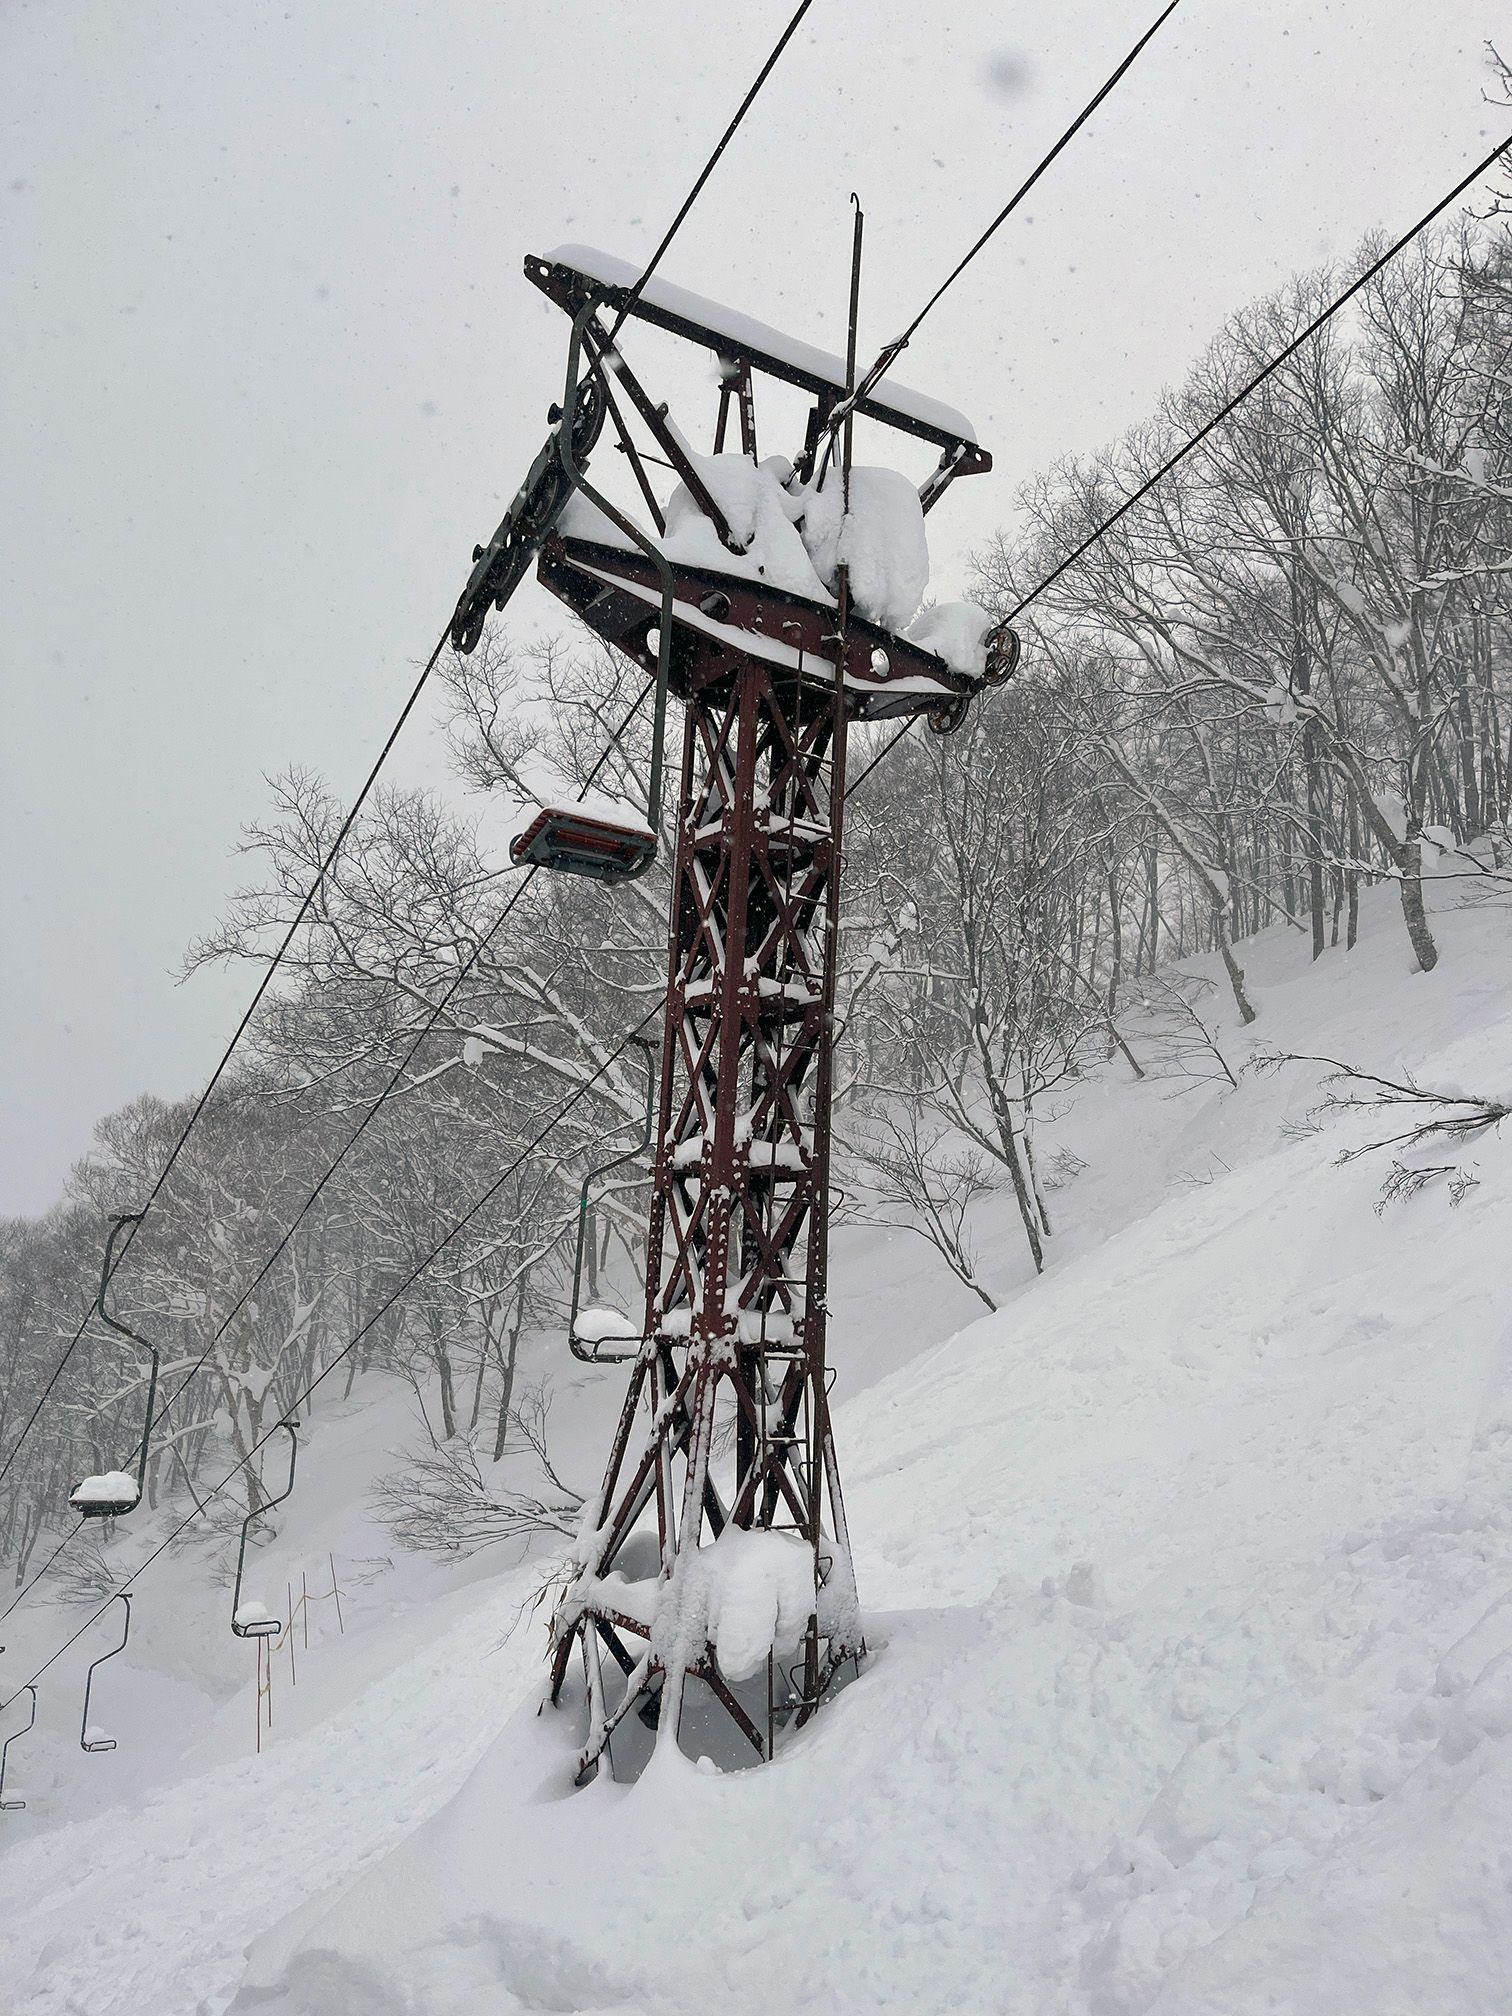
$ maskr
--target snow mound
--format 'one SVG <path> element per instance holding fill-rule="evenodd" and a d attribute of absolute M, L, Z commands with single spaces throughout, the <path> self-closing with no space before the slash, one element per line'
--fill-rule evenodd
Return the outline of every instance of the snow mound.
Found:
<path fill-rule="evenodd" d="M 687 1646 L 689 1657 L 697 1656 L 705 1639 L 716 1648 L 721 1669 L 729 1680 L 739 1681 L 752 1675 L 771 1652 L 795 1646 L 815 1608 L 814 1561 L 808 1547 L 789 1534 L 728 1528 L 714 1544 L 700 1548 L 681 1587 L 675 1579 L 663 1586 L 652 1637 L 659 1648 L 676 1640 Z"/>
<path fill-rule="evenodd" d="M 640 550 L 610 518 L 583 492 L 574 490 L 561 513 L 556 528 L 562 535 L 626 551 Z"/>
<path fill-rule="evenodd" d="M 906 475 L 888 468 L 860 466 L 851 470 L 850 515 L 844 515 L 842 474 L 832 466 L 822 484 L 794 485 L 792 464 L 779 455 L 757 463 L 738 453 L 691 457 L 700 480 L 721 510 L 742 553 L 730 552 L 687 486 L 679 482 L 668 501 L 662 549 L 669 559 L 763 582 L 818 603 L 834 602 L 841 562 L 849 568 L 853 607 L 866 619 L 896 634 L 913 618 L 928 585 L 930 564 L 923 512 L 917 490 Z M 559 521 L 564 534 L 626 551 L 631 543 L 590 501 L 576 494 Z M 982 669 L 981 639 L 989 620 L 969 604 L 948 605 L 962 614 L 939 625 L 940 637 L 970 658 L 970 669 Z"/>
<path fill-rule="evenodd" d="M 699 477 L 725 516 L 734 540 L 746 550 L 733 554 L 721 542 L 713 525 L 685 486 L 679 482 L 667 504 L 663 550 L 671 559 L 765 582 L 817 602 L 830 599 L 812 563 L 795 521 L 802 515 L 803 503 L 785 489 L 793 466 L 779 455 L 757 463 L 738 453 L 690 457 Z"/>
<path fill-rule="evenodd" d="M 11 1761 L 35 1789 L 0 1853 L 0 1970 L 7 2016 L 245 2010 L 249 2016 L 471 2016 L 529 2008 L 729 2016 L 978 2016 L 1492 2016 L 1512 1979 L 1512 1351 L 1502 1259 L 1512 1191 L 1509 1130 L 1458 1149 L 1477 1180 L 1456 1206 L 1440 1187 L 1378 1210 L 1386 1157 L 1337 1158 L 1373 1137 L 1369 1112 L 1297 1129 L 1322 1096 L 1316 1067 L 1197 1085 L 1173 1101 L 1155 1035 L 1135 1019 L 1127 1034 L 1152 1074 L 1136 1082 L 1119 1059 L 1075 1086 L 1055 1138 L 1088 1162 L 1065 1192 L 1046 1275 L 1018 1268 L 999 1215 L 978 1220 L 1000 1310 L 977 1321 L 918 1242 L 850 1226 L 835 1238 L 836 1434 L 871 1649 L 856 1678 L 761 1769 L 708 1772 L 664 1745 L 638 1779 L 569 1789 L 587 1718 L 580 1674 L 542 1711 L 541 1573 L 559 1542 L 522 1564 L 442 1572 L 411 1560 L 352 1592 L 344 1637 L 279 1670 L 275 1737 L 254 1753 L 252 1653 L 207 1630 L 203 1568 L 180 1556 L 174 1662 L 200 1654 L 222 1705 L 189 1747 L 168 1674 L 115 1668 L 123 1771 L 140 1771 L 128 1855 L 98 1856 L 111 1770 L 77 1770 L 79 1660 Z M 1436 914 L 1444 958 L 1432 975 L 1411 972 L 1387 888 L 1366 894 L 1362 941 L 1317 963 L 1288 928 L 1246 942 L 1261 1028 L 1212 1008 L 1235 1063 L 1261 1044 L 1406 1072 L 1430 1087 L 1504 1087 L 1512 1057 L 1509 914 L 1493 905 Z M 721 1535 L 675 1599 L 658 1582 L 652 1529 L 619 1606 L 651 1629 L 711 1635 L 731 1668 L 790 1634 L 813 1599 L 807 1557 L 780 1536 Z M 297 1545 L 323 1549 L 336 1503 L 394 1437 L 358 1408 L 317 1428 L 348 1460 L 312 1465 Z M 624 1387 L 589 1374 L 559 1404 L 583 1400 L 582 1438 L 560 1449 L 575 1480 L 596 1474 Z M 261 1556 L 265 1586 L 282 1589 L 294 1559 Z M 78 1937 L 80 1871 L 87 1875 L 89 1938 Z"/>
<path fill-rule="evenodd" d="M 930 566 L 923 511 L 917 489 L 903 473 L 888 468 L 857 466 L 850 473 L 850 515 L 844 515 L 842 472 L 833 464 L 823 480 L 798 491 L 804 544 L 815 569 L 832 593 L 837 589 L 839 564 L 848 566 L 853 606 L 863 617 L 890 631 L 900 632 L 915 613 L 928 585 Z"/>
<path fill-rule="evenodd" d="M 966 676 L 982 677 L 986 670 L 986 638 L 993 626 L 993 617 L 978 605 L 967 600 L 936 605 L 920 613 L 905 632 L 907 639 L 940 656 L 950 668 Z"/>
<path fill-rule="evenodd" d="M 123 1503 L 135 1506 L 139 1497 L 139 1489 L 135 1477 L 122 1471 L 111 1471 L 86 1477 L 77 1484 L 70 1496 L 70 1503 L 77 1508 L 92 1505 Z"/>
<path fill-rule="evenodd" d="M 594 1344 L 610 1341 L 639 1341 L 641 1334 L 640 1327 L 623 1311 L 607 1305 L 599 1305 L 579 1310 L 573 1326 L 574 1335 L 580 1342 Z"/>

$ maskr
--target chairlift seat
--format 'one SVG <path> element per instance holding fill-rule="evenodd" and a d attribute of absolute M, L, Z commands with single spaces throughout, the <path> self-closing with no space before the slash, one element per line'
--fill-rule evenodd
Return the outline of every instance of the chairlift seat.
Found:
<path fill-rule="evenodd" d="M 140 1501 L 140 1487 L 136 1478 L 125 1472 L 113 1471 L 85 1477 L 74 1487 L 69 1499 L 70 1507 L 86 1519 L 122 1516 L 135 1510 Z"/>
<path fill-rule="evenodd" d="M 580 1310 L 573 1323 L 570 1341 L 576 1355 L 597 1363 L 625 1362 L 638 1355 L 643 1341 L 641 1327 L 622 1311 L 610 1305 L 599 1305 Z"/>
<path fill-rule="evenodd" d="M 271 1615 L 263 1603 L 253 1600 L 248 1600 L 237 1607 L 234 1614 L 232 1627 L 235 1634 L 241 1637 L 275 1636 L 283 1629 L 281 1620 Z"/>
<path fill-rule="evenodd" d="M 82 1739 L 82 1748 L 91 1755 L 115 1751 L 118 1746 L 116 1740 L 107 1734 L 97 1725 L 90 1725 L 85 1729 Z"/>
<path fill-rule="evenodd" d="M 581 806 L 546 806 L 510 844 L 511 859 L 519 866 L 530 865 L 611 882 L 630 879 L 644 871 L 656 857 L 656 838 L 648 826 L 632 817 L 619 819 L 585 811 Z"/>

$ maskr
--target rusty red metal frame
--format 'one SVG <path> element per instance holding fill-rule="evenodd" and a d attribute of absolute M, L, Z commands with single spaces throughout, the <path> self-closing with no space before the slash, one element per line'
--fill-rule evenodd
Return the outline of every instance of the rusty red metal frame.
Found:
<path fill-rule="evenodd" d="M 650 1205 L 644 1336 L 621 1406 L 602 1489 L 590 1510 L 552 1626 L 551 1698 L 560 1699 L 575 1648 L 582 1654 L 587 1720 L 578 1777 L 590 1777 L 631 1711 L 677 1734 L 689 1679 L 701 1684 L 755 1756 L 769 1757 L 784 1728 L 811 1715 L 844 1667 L 864 1654 L 829 1404 L 827 1278 L 830 1128 L 838 905 L 849 723 L 925 712 L 939 728 L 954 726 L 983 682 L 850 613 L 721 570 L 675 564 L 669 683 L 684 709 L 664 1033 Z M 765 1677 L 738 1683 L 721 1670 L 715 1642 L 672 1644 L 664 1621 L 689 1583 L 701 1548 L 731 1528 L 788 1534 L 812 1564 L 813 1606 L 800 1641 L 767 1660 Z M 643 553 L 553 532 L 543 544 L 540 581 L 637 666 L 655 670 L 662 578 Z M 624 361 L 590 330 L 584 344 L 610 395 L 609 410 L 659 527 L 663 516 L 614 394 L 620 392 L 697 499 L 685 442 Z M 715 444 L 722 451 L 733 409 L 744 454 L 756 453 L 752 373 L 772 360 L 724 356 Z M 949 441 L 923 501 L 932 503 L 957 471 L 990 465 L 974 444 Z M 585 303 L 571 270 L 527 261 L 529 277 L 575 315 Z M 835 390 L 816 386 L 815 434 Z"/>
<path fill-rule="evenodd" d="M 643 1517 L 653 1513 L 662 1580 L 671 1579 L 679 1554 L 732 1526 L 792 1533 L 813 1557 L 816 1609 L 803 1651 L 805 1682 L 793 1695 L 773 1672 L 764 1716 L 737 1700 L 708 1645 L 686 1667 L 713 1692 L 760 1756 L 769 1754 L 777 1723 L 812 1712 L 833 1669 L 862 1650 L 825 1377 L 825 1274 L 828 1106 L 820 1060 L 827 1041 L 827 912 L 837 899 L 846 715 L 831 683 L 783 676 L 750 658 L 720 688 L 686 710 L 666 1018 L 650 1222 L 646 1339 L 625 1398 L 600 1501 L 603 1513 L 580 1578 L 589 1590 L 609 1576 Z M 638 1697 L 663 1677 L 658 1663 L 628 1659 L 625 1638 L 649 1639 L 648 1626 L 596 1596 L 579 1605 L 570 1598 L 559 1615 L 553 1691 L 559 1690 L 574 1640 L 596 1635 Z M 630 1702 L 625 1694 L 595 1718 L 579 1767 L 589 1771 Z M 721 1420 L 734 1430 L 722 1465 L 710 1459 Z M 590 1691 L 603 1695 L 601 1668 Z"/>

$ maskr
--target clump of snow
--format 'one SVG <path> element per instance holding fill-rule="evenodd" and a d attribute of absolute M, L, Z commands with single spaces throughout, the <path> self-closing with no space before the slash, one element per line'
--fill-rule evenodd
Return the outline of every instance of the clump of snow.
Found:
<path fill-rule="evenodd" d="M 849 569 L 852 604 L 860 615 L 888 630 L 900 633 L 916 613 L 928 585 L 930 565 L 922 505 L 916 488 L 902 472 L 878 467 L 855 467 L 850 474 L 850 514 L 845 514 L 841 470 L 832 465 L 821 484 L 794 485 L 792 463 L 777 455 L 756 463 L 741 453 L 689 457 L 702 484 L 722 512 L 740 552 L 731 552 L 686 484 L 678 483 L 667 504 L 665 533 L 658 544 L 669 559 L 756 580 L 821 603 L 834 601 L 842 561 Z M 933 613 L 941 643 L 928 645 L 955 667 L 980 674 L 985 662 L 981 644 L 991 620 L 971 603 L 959 603 Z M 571 498 L 558 523 L 563 534 L 629 551 L 632 542 L 580 492 Z"/>
<path fill-rule="evenodd" d="M 272 1614 L 263 1602 L 253 1599 L 248 1599 L 240 1604 L 235 1611 L 233 1621 L 238 1627 L 245 1628 L 268 1625 L 274 1622 Z"/>
<path fill-rule="evenodd" d="M 1463 870 L 1468 864 L 1452 830 L 1446 826 L 1437 824 L 1424 827 L 1422 834 L 1422 865 L 1425 875 L 1431 876 L 1444 874 L 1453 875 Z"/>
<path fill-rule="evenodd" d="M 625 550 L 637 550 L 619 526 L 581 491 L 574 491 L 560 515 L 556 528 L 562 535 Z"/>
<path fill-rule="evenodd" d="M 127 1473 L 117 1470 L 86 1477 L 77 1484 L 70 1496 L 70 1504 L 76 1508 L 91 1505 L 122 1503 L 134 1507 L 140 1496 L 136 1478 Z"/>
<path fill-rule="evenodd" d="M 809 1547 L 791 1534 L 728 1527 L 713 1544 L 700 1548 L 659 1591 L 652 1643 L 668 1661 L 696 1658 L 705 1641 L 715 1647 L 721 1670 L 727 1679 L 739 1681 L 754 1673 L 772 1650 L 795 1646 L 815 1609 L 814 1563 Z"/>
<path fill-rule="evenodd" d="M 543 814 L 572 819 L 585 818 L 617 830 L 638 840 L 645 840 L 653 837 L 644 815 L 636 812 L 622 802 L 591 791 L 575 799 L 549 800 L 523 809 L 515 821 L 509 837 L 511 842 L 522 837 Z"/>
<path fill-rule="evenodd" d="M 1395 838 L 1401 843 L 1406 839 L 1408 822 L 1405 804 L 1399 793 L 1389 791 L 1379 791 L 1373 794 L 1376 808 L 1391 830 Z"/>
<path fill-rule="evenodd" d="M 486 1046 L 481 1036 L 469 1034 L 464 1040 L 462 1052 L 463 1064 L 470 1069 L 476 1069 L 482 1064 L 486 1051 Z"/>
<path fill-rule="evenodd" d="M 1277 680 L 1267 692 L 1263 705 L 1266 718 L 1279 727 L 1293 725 L 1298 718 L 1298 709 L 1295 695 L 1289 685 Z"/>
<path fill-rule="evenodd" d="M 578 1341 L 586 1343 L 639 1340 L 641 1329 L 623 1311 L 608 1305 L 601 1305 L 579 1310 L 572 1330 Z"/>
<path fill-rule="evenodd" d="M 761 580 L 812 600 L 827 600 L 825 588 L 810 559 L 795 521 L 802 515 L 803 503 L 786 489 L 793 466 L 779 455 L 757 463 L 740 453 L 690 457 L 702 482 L 724 515 L 734 540 L 744 551 L 732 554 L 721 542 L 712 523 L 683 483 L 675 488 L 667 506 L 663 549 L 669 558 Z"/>
<path fill-rule="evenodd" d="M 993 617 L 978 605 L 967 600 L 935 605 L 921 612 L 905 632 L 907 639 L 940 656 L 950 668 L 964 675 L 981 678 L 986 670 L 986 639 L 993 626 Z"/>
<path fill-rule="evenodd" d="M 854 467 L 850 475 L 850 514 L 844 513 L 842 473 L 832 464 L 822 482 L 799 488 L 803 542 L 815 569 L 832 593 L 837 589 L 839 564 L 848 566 L 852 604 L 863 617 L 890 631 L 900 632 L 917 611 L 929 581 L 929 555 L 921 502 L 915 486 L 899 471 L 877 467 Z"/>

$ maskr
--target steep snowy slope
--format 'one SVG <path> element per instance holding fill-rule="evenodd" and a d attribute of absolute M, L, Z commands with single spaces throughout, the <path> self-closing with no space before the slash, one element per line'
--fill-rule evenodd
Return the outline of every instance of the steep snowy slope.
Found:
<path fill-rule="evenodd" d="M 909 2011 L 1459 2016 L 1505 2009 L 1512 1970 L 1512 1318 L 1505 1287 L 1512 1141 L 1489 1133 L 1457 1156 L 1478 1180 L 1453 1207 L 1443 1184 L 1377 1210 L 1388 1156 L 1337 1165 L 1338 1152 L 1395 1130 L 1380 1114 L 1282 1132 L 1318 1102 L 1316 1068 L 1186 1092 L 1113 1068 L 1085 1089 L 1056 1132 L 1089 1166 L 1059 1200 L 1065 1222 L 1046 1278 L 1029 1282 L 1002 1219 L 990 1278 L 1004 1309 L 936 1344 L 942 1325 L 970 1314 L 907 1235 L 847 1234 L 838 1431 L 873 1655 L 860 1676 L 770 1768 L 730 1775 L 662 1759 L 637 1786 L 568 1791 L 574 1717 L 537 1712 L 543 1636 L 527 1603 L 542 1564 L 440 1571 L 404 1561 L 353 1588 L 348 1636 L 314 1646 L 259 1758 L 240 1646 L 194 1649 L 211 1631 L 202 1566 L 173 1562 L 154 1634 L 118 1695 L 116 1758 L 68 1758 L 65 1702 L 0 1862 L 0 2003 L 22 2015 L 482 2016 L 483 2011 Z M 1235 1062 L 1259 1041 L 1498 1095 L 1512 1090 L 1512 917 L 1493 908 L 1442 917 L 1443 964 L 1418 976 L 1383 895 L 1359 950 L 1311 968 L 1295 935 L 1249 947 L 1261 1023 L 1223 1037 Z M 349 1409 L 317 1430 L 310 1494 L 266 1563 L 269 1577 L 328 1545 L 344 1561 L 380 1551 L 350 1500 L 401 1424 L 391 1401 Z M 611 1387 L 598 1374 L 562 1394 L 573 1463 L 586 1472 Z"/>

